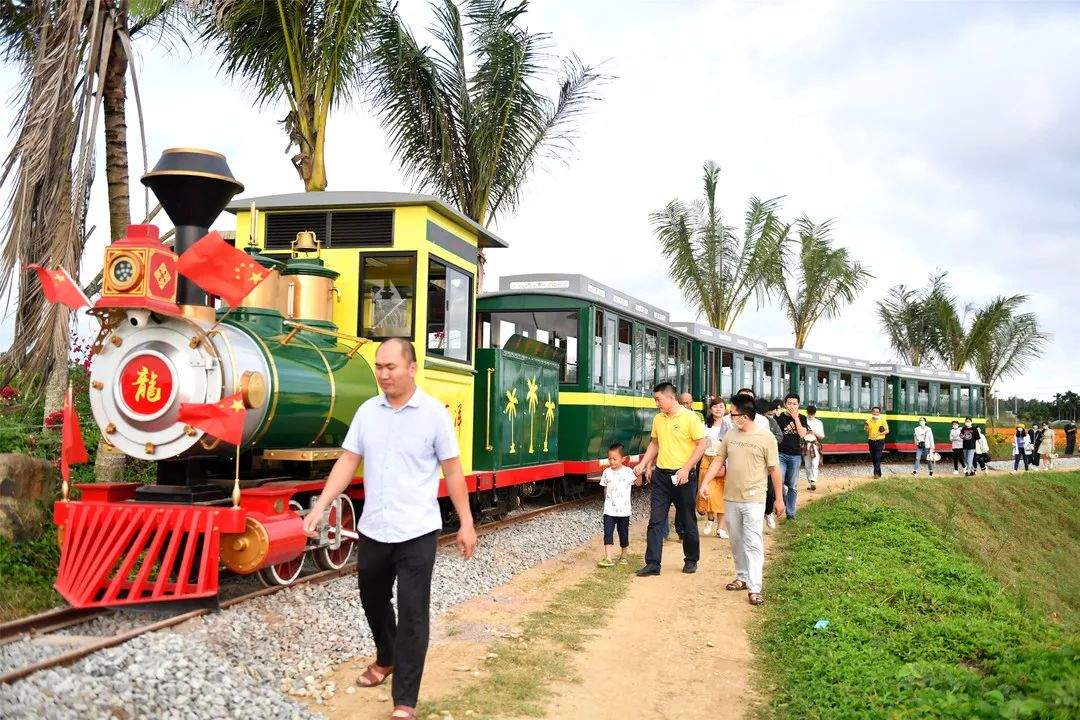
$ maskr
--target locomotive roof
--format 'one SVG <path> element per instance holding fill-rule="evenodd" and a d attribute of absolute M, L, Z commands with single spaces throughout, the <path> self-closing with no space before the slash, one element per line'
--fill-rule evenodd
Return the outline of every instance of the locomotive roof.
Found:
<path fill-rule="evenodd" d="M 885 370 L 881 369 L 878 365 L 865 360 L 792 348 L 769 348 L 769 353 L 775 357 L 791 360 L 797 363 L 822 368 L 836 369 L 884 376 L 890 374 Z"/>
<path fill-rule="evenodd" d="M 232 200 L 226 207 L 227 211 L 234 213 L 248 210 L 253 201 L 258 210 L 329 209 L 358 208 L 383 208 L 391 206 L 423 206 L 430 207 L 441 215 L 476 232 L 480 248 L 507 248 L 508 243 L 483 226 L 448 206 L 438 198 L 430 195 L 399 192 L 371 191 L 325 191 L 292 193 L 239 198 Z"/>
<path fill-rule="evenodd" d="M 958 371 L 918 367 L 909 365 L 899 364 L 876 363 L 872 366 L 878 370 L 895 376 L 929 380 L 955 382 L 973 385 L 982 385 L 983 383 L 973 379 L 969 373 Z"/>

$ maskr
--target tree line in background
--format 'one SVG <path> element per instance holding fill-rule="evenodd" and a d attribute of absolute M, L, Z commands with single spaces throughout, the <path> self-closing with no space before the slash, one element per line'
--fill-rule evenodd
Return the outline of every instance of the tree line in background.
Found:
<path fill-rule="evenodd" d="M 791 323 L 795 348 L 804 348 L 811 330 L 819 321 L 835 318 L 859 296 L 872 276 L 866 266 L 849 255 L 846 248 L 835 246 L 832 234 L 834 220 L 812 221 L 806 214 L 791 222 L 782 217 L 781 197 L 764 200 L 752 195 L 746 208 L 741 235 L 735 226 L 727 224 L 715 200 L 720 168 L 711 161 L 704 163 L 702 199 L 689 203 L 676 199 L 650 216 L 655 236 L 664 255 L 670 260 L 669 275 L 691 304 L 713 327 L 730 332 L 752 296 L 759 306 L 775 298 Z M 922 289 L 896 284 L 875 307 L 880 326 L 901 363 L 963 371 L 970 368 L 982 379 L 985 405 L 989 409 L 993 388 L 999 381 L 1022 373 L 1042 353 L 1049 338 L 1033 312 L 1025 311 L 1028 295 L 997 296 L 981 306 L 959 301 L 948 284 L 946 272 L 937 272 Z"/>
<path fill-rule="evenodd" d="M 1011 413 L 1018 422 L 1023 422 L 1029 425 L 1034 422 L 1064 420 L 1080 421 L 1080 395 L 1074 391 L 1069 390 L 1062 393 L 1054 393 L 1054 400 L 1025 399 L 1014 396 L 998 399 L 1002 413 Z"/>

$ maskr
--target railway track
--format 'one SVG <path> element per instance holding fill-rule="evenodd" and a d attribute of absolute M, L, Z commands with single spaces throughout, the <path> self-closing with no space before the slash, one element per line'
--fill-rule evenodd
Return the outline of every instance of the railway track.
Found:
<path fill-rule="evenodd" d="M 279 592 L 287 588 L 304 584 L 323 583 L 355 572 L 355 562 L 351 562 L 340 569 L 323 571 L 303 576 L 291 585 L 266 587 L 221 601 L 217 607 L 203 607 L 190 610 L 109 636 L 97 637 L 74 636 L 71 643 L 78 646 L 59 654 L 0 674 L 0 684 L 9 684 L 40 671 L 73 663 L 91 654 L 123 643 L 147 633 L 169 628 L 220 609 L 226 609 L 250 600 Z M 63 607 L 0 624 L 0 646 L 20 640 L 45 636 L 112 614 L 113 610 Z M 514 524 L 571 508 L 592 500 L 592 495 L 520 513 L 477 526 L 477 533 L 480 537 Z M 439 546 L 453 545 L 455 533 L 447 533 L 440 537 Z"/>

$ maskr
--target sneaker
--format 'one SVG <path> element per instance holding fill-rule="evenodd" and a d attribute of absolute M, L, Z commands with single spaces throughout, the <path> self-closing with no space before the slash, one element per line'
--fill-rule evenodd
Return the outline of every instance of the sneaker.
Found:
<path fill-rule="evenodd" d="M 597 561 L 597 566 L 605 568 L 613 567 L 614 563 L 611 559 L 607 558 L 602 558 Z"/>
<path fill-rule="evenodd" d="M 654 565 L 646 565 L 639 569 L 635 574 L 639 577 L 652 576 L 656 576 L 660 574 L 661 570 L 659 566 Z"/>
<path fill-rule="evenodd" d="M 954 470 L 953 473 L 954 475 L 958 475 L 960 474 L 959 470 Z"/>
<path fill-rule="evenodd" d="M 686 561 L 681 571 L 686 574 L 692 574 L 697 571 L 698 563 L 695 561 Z"/>
<path fill-rule="evenodd" d="M 625 566 L 626 565 L 628 565 L 628 559 L 626 556 L 622 556 L 617 562 L 617 564 Z"/>
<path fill-rule="evenodd" d="M 702 530 L 702 534 L 707 535 L 711 535 L 715 531 L 716 527 L 716 523 L 712 520 L 708 520 L 705 524 Z"/>
<path fill-rule="evenodd" d="M 929 476 L 932 477 L 934 476 L 934 472 L 932 471 L 933 470 L 929 471 Z"/>
<path fill-rule="evenodd" d="M 717 538 L 724 539 L 729 539 L 729 535 L 725 529 L 721 528 L 716 532 Z"/>
<path fill-rule="evenodd" d="M 812 491 L 816 490 L 816 484 L 811 483 L 809 486 L 809 490 Z"/>
<path fill-rule="evenodd" d="M 918 474 L 918 472 L 913 470 L 911 474 L 914 476 L 917 476 Z"/>
<path fill-rule="evenodd" d="M 766 526 L 771 530 L 776 528 L 776 520 L 774 514 L 768 514 L 766 517 Z"/>

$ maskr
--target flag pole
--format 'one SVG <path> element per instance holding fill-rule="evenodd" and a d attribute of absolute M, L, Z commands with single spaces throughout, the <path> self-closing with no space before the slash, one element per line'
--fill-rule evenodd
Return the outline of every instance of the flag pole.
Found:
<path fill-rule="evenodd" d="M 239 443 L 236 447 L 235 472 L 234 477 L 234 485 L 232 493 L 233 508 L 239 508 L 241 496 L 239 477 L 240 451 L 240 447 Z"/>
<path fill-rule="evenodd" d="M 69 482 L 68 478 L 70 471 L 64 473 L 63 444 L 63 437 L 61 441 L 62 485 L 62 501 L 66 504 L 69 500 Z M 73 386 L 72 381 L 69 377 L 68 384 L 66 402 L 67 406 L 72 408 L 72 412 L 74 411 L 73 406 Z"/>

